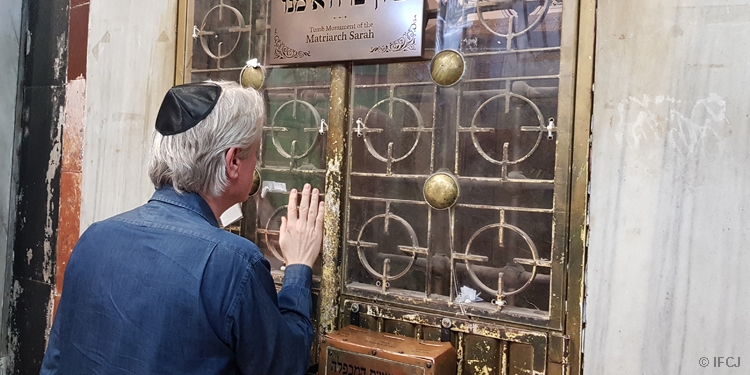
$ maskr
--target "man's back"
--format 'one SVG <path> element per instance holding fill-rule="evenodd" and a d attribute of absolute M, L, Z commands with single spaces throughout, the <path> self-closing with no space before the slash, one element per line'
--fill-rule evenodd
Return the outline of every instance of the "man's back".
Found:
<path fill-rule="evenodd" d="M 52 331 L 42 373 L 62 373 L 150 374 L 157 373 L 202 374 L 265 373 L 302 373 L 309 360 L 308 352 L 312 334 L 310 319 L 309 267 L 298 267 L 289 272 L 278 301 L 267 263 L 255 245 L 245 239 L 221 230 L 206 203 L 197 194 L 179 194 L 170 188 L 159 190 L 148 204 L 126 213 L 93 225 L 83 234 L 72 255 L 65 276 L 64 290 Z"/>

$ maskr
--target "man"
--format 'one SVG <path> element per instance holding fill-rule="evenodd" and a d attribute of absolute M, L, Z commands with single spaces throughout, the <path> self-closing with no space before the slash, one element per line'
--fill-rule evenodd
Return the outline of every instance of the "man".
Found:
<path fill-rule="evenodd" d="M 290 191 L 287 217 L 282 219 L 279 243 L 286 260 L 285 282 L 277 295 L 268 262 L 252 242 L 218 228 L 218 218 L 228 208 L 247 199 L 251 189 L 265 106 L 259 93 L 229 82 L 207 83 L 176 86 L 167 93 L 158 114 L 148 175 L 157 189 L 150 201 L 141 207 L 92 225 L 83 233 L 72 254 L 65 275 L 64 291 L 57 311 L 43 363 L 42 374 L 304 374 L 309 364 L 309 351 L 313 334 L 311 320 L 311 268 L 321 249 L 324 203 L 318 201 L 318 190 L 304 186 L 298 208 L 298 191 Z"/>

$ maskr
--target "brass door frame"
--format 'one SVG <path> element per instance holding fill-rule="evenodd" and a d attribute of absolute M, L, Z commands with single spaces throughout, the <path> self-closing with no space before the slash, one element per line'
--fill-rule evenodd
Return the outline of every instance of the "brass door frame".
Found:
<path fill-rule="evenodd" d="M 565 333 L 570 339 L 566 366 L 572 375 L 582 374 L 583 327 L 585 320 L 584 312 L 585 294 L 585 274 L 588 240 L 588 203 L 590 138 L 594 84 L 594 62 L 597 0 L 580 0 L 578 19 L 578 33 L 575 44 L 577 49 L 575 91 L 575 100 L 570 188 L 571 192 L 569 226 L 567 289 L 566 299 L 567 303 L 565 327 Z"/>
<path fill-rule="evenodd" d="M 175 77 L 174 76 L 175 85 L 179 85 L 190 81 L 190 77 L 191 73 L 189 69 L 185 69 L 191 65 L 190 63 L 192 54 L 192 43 L 189 42 L 188 25 L 194 25 L 193 15 L 194 13 L 194 0 L 178 0 L 177 29 L 176 57 L 175 62 L 176 62 Z"/>
<path fill-rule="evenodd" d="M 573 122 L 571 143 L 558 146 L 560 150 L 570 149 L 570 153 L 558 152 L 567 159 L 556 161 L 556 171 L 568 168 L 568 189 L 564 189 L 564 199 L 568 202 L 566 211 L 555 214 L 553 221 L 567 226 L 567 231 L 556 231 L 554 242 L 566 245 L 552 261 L 557 270 L 565 279 L 565 283 L 559 283 L 560 289 L 550 291 L 562 295 L 559 304 L 550 306 L 550 325 L 542 330 L 548 338 L 549 359 L 563 363 L 564 373 L 581 374 L 581 353 L 585 283 L 584 276 L 587 246 L 587 213 L 588 205 L 590 128 L 593 93 L 593 82 L 596 0 L 580 0 L 572 3 L 577 7 L 576 11 L 564 13 L 564 24 L 575 24 L 562 38 L 560 76 L 572 75 L 571 87 L 560 86 L 560 96 L 567 95 L 572 99 L 572 105 L 560 109 L 569 113 L 559 113 L 558 118 L 566 116 Z M 341 294 L 342 279 L 340 250 L 343 224 L 342 203 L 345 180 L 346 127 L 348 123 L 349 80 L 351 76 L 351 64 L 333 64 L 331 68 L 331 99 L 327 151 L 325 236 L 322 254 L 323 262 L 323 275 L 320 292 L 321 300 L 332 302 L 320 308 L 318 332 L 329 332 L 339 327 L 349 312 L 343 302 L 349 298 Z M 192 53 L 188 27 L 193 24 L 193 0 L 178 0 L 178 10 L 175 85 L 190 81 L 189 69 Z M 512 327 L 501 320 L 491 324 Z M 562 312 L 556 316 L 552 313 L 554 308 Z M 563 58 L 564 53 L 572 57 Z"/>
<path fill-rule="evenodd" d="M 330 301 L 329 305 L 320 305 L 319 317 L 320 333 L 331 332 L 337 328 L 337 317 L 341 311 L 339 307 L 341 295 L 342 276 L 341 269 L 341 247 L 343 222 L 342 203 L 345 180 L 345 171 L 346 129 L 349 122 L 349 109 L 351 64 L 333 64 L 331 68 L 331 87 L 329 117 L 329 131 L 327 139 L 327 167 L 325 183 L 325 189 L 326 211 L 324 220 L 325 232 L 322 252 L 323 262 L 320 297 L 322 301 Z"/>

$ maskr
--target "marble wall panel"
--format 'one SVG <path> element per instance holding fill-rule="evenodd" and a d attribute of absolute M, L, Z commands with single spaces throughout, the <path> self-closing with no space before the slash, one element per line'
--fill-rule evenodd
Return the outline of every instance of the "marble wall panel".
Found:
<path fill-rule="evenodd" d="M 156 115 L 163 96 L 174 83 L 176 40 L 177 1 L 132 0 L 113 2 L 91 2 L 88 41 L 86 101 L 86 123 L 84 137 L 82 194 L 80 227 L 82 231 L 95 221 L 104 219 L 145 203 L 154 190 L 147 176 L 147 165 L 150 141 Z"/>
<path fill-rule="evenodd" d="M 591 167 L 590 236 L 588 255 L 584 373 L 590 375 L 615 374 L 699 374 L 740 373 L 737 368 L 717 367 L 713 357 L 750 357 L 750 321 L 745 316 L 750 306 L 750 284 L 745 282 L 750 253 L 745 248 L 750 241 L 750 167 L 750 100 L 748 59 L 750 23 L 750 5 L 741 0 L 676 0 L 598 1 Z M 708 362 L 707 367 L 700 366 L 704 356 Z"/>

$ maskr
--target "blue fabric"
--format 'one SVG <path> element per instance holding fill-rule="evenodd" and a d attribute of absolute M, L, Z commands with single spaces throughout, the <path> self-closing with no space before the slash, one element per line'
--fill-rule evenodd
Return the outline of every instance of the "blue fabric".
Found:
<path fill-rule="evenodd" d="M 41 373 L 48 374 L 305 374 L 308 366 L 313 332 L 311 320 L 311 268 L 305 265 L 290 265 L 286 269 L 283 285 L 277 295 L 268 262 L 252 242 L 219 228 L 210 208 L 199 195 L 188 193 L 179 194 L 170 187 L 157 190 L 148 204 L 95 224 L 86 230 L 75 247 L 66 270 L 64 288 L 52 329 Z"/>

